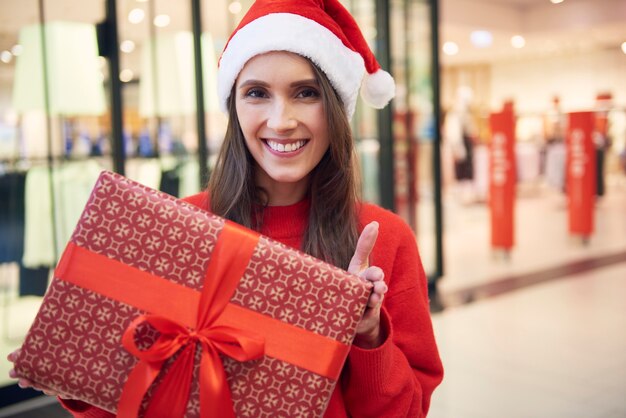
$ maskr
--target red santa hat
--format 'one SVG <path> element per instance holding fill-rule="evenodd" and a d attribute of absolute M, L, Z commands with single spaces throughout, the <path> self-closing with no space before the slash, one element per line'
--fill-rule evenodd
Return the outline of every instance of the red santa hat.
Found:
<path fill-rule="evenodd" d="M 220 58 L 218 73 L 218 95 L 222 109 L 227 111 L 227 101 L 237 77 L 248 60 L 257 55 L 273 51 L 286 51 L 298 54 L 309 59 L 323 71 L 342 99 L 349 119 L 353 115 L 359 90 L 365 102 L 376 108 L 382 108 L 395 96 L 395 84 L 391 75 L 382 69 L 370 49 L 353 17 L 337 0 L 257 0 L 251 7 L 231 36 Z"/>

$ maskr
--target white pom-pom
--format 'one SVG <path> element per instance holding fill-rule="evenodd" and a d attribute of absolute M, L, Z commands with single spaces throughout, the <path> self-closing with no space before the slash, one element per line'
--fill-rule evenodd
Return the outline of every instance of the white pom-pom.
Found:
<path fill-rule="evenodd" d="M 365 102 L 375 108 L 380 109 L 386 106 L 395 95 L 395 82 L 391 75 L 387 72 L 381 69 L 372 74 L 366 74 L 361 87 L 361 96 Z"/>

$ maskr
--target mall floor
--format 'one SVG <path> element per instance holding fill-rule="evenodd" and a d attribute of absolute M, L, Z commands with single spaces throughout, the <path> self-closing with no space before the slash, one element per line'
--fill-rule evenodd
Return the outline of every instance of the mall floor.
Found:
<path fill-rule="evenodd" d="M 433 323 L 445 369 L 444 382 L 434 393 L 429 418 L 624 418 L 626 414 L 626 177 L 612 177 L 607 180 L 608 192 L 595 206 L 595 232 L 587 242 L 568 235 L 566 202 L 563 194 L 539 184 L 524 184 L 519 187 L 516 209 L 516 245 L 509 254 L 493 251 L 489 244 L 488 210 L 484 204 L 463 204 L 450 192 L 446 197 L 445 230 L 446 272 L 438 284 L 439 292 L 433 300 Z M 15 407 L 0 409 L 0 417 L 66 417 L 65 412 L 41 399 Z"/>
<path fill-rule="evenodd" d="M 439 283 L 439 298 L 445 309 L 433 315 L 434 328 L 445 369 L 444 381 L 434 394 L 429 418 L 624 418 L 626 414 L 626 177 L 607 178 L 608 192 L 595 204 L 595 232 L 587 242 L 568 235 L 566 202 L 563 195 L 540 184 L 526 184 L 519 188 L 516 209 L 516 244 L 510 254 L 492 251 L 489 244 L 488 213 L 482 204 L 464 205 L 452 199 L 446 203 L 446 235 L 445 244 L 448 267 L 445 276 Z"/>

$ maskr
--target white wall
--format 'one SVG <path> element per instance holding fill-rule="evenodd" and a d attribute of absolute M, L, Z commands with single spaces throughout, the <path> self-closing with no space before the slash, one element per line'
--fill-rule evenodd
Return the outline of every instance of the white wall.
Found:
<path fill-rule="evenodd" d="M 556 95 L 560 96 L 562 111 L 593 110 L 596 94 L 602 92 L 611 92 L 615 106 L 626 107 L 626 55 L 616 50 L 606 50 L 568 56 L 556 56 L 520 61 L 496 62 L 491 67 L 491 94 L 490 107 L 495 110 L 500 108 L 504 100 L 514 99 L 517 113 L 528 113 L 543 112 L 551 106 L 552 98 Z"/>

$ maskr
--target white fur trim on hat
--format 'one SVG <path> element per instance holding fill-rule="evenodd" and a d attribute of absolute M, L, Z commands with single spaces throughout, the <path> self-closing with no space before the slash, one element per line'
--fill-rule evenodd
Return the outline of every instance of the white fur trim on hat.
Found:
<path fill-rule="evenodd" d="M 338 37 L 325 27 L 312 20 L 295 14 L 285 13 L 276 13 L 259 17 L 238 30 L 230 40 L 221 57 L 218 72 L 218 95 L 222 110 L 227 112 L 227 101 L 237 77 L 248 60 L 257 55 L 273 51 L 289 51 L 308 58 L 323 71 L 342 99 L 348 118 L 352 117 L 355 109 L 358 93 L 365 70 L 364 62 L 362 56 L 344 45 Z"/>
<path fill-rule="evenodd" d="M 395 82 L 391 75 L 387 72 L 379 68 L 375 73 L 366 75 L 361 88 L 361 96 L 365 102 L 378 109 L 384 108 L 395 95 Z"/>

